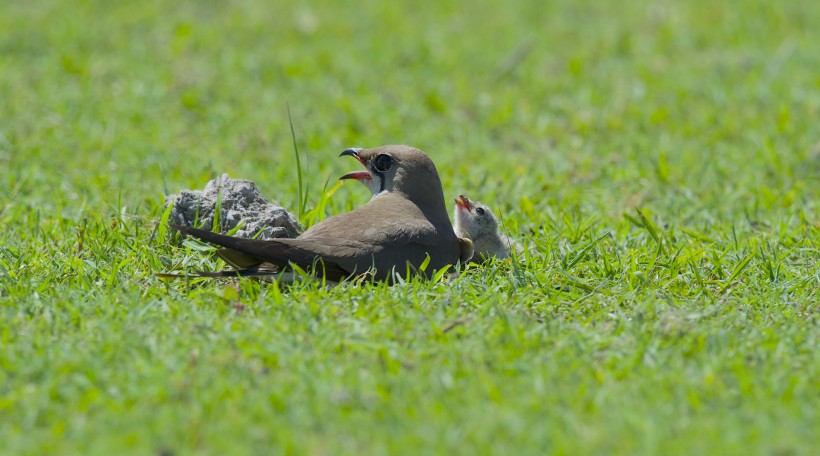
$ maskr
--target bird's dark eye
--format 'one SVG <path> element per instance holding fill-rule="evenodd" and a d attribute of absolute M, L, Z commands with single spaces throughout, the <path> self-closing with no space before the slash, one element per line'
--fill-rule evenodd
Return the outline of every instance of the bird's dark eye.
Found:
<path fill-rule="evenodd" d="M 373 165 L 376 171 L 380 172 L 384 172 L 390 169 L 392 165 L 393 161 L 391 157 L 385 154 L 379 154 L 373 161 Z"/>
<path fill-rule="evenodd" d="M 484 216 L 485 214 L 485 210 L 482 208 L 477 206 L 476 211 L 479 215 Z"/>

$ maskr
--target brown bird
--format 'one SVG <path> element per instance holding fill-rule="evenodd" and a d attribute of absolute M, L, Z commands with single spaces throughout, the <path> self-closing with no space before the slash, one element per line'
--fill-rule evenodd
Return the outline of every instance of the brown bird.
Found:
<path fill-rule="evenodd" d="M 373 198 L 383 192 L 388 191 L 385 187 L 384 181 L 378 178 L 378 175 L 367 171 L 354 171 L 344 175 L 339 179 L 353 179 L 363 184 L 371 191 Z M 465 263 L 473 258 L 474 250 L 472 241 L 468 238 L 463 236 L 457 235 L 460 247 L 459 261 Z M 352 155 L 361 161 L 367 169 L 368 166 L 358 155 L 347 151 L 356 151 L 356 149 L 348 149 L 341 155 Z"/>
<path fill-rule="evenodd" d="M 500 232 L 497 218 L 490 208 L 477 201 L 472 201 L 462 194 L 455 198 L 456 205 L 454 213 L 455 225 L 454 229 L 457 236 L 469 238 L 473 242 L 474 251 L 473 262 L 480 263 L 494 257 L 501 259 L 510 257 L 513 249 L 520 255 L 523 251 L 522 246 L 508 236 Z"/>
<path fill-rule="evenodd" d="M 341 179 L 357 179 L 369 187 L 375 195 L 367 204 L 350 212 L 329 218 L 315 225 L 296 238 L 263 240 L 240 239 L 195 228 L 171 225 L 180 232 L 222 246 L 218 254 L 238 270 L 233 275 L 256 275 L 287 271 L 293 265 L 334 282 L 369 272 L 375 280 L 392 280 L 407 273 L 429 276 L 432 272 L 457 263 L 464 256 L 466 241 L 459 241 L 449 220 L 438 173 L 432 160 L 422 151 L 408 146 L 392 145 L 371 149 L 347 149 L 339 156 L 352 156 L 364 164 L 365 170 L 346 174 Z M 425 271 L 420 268 L 430 256 Z"/>

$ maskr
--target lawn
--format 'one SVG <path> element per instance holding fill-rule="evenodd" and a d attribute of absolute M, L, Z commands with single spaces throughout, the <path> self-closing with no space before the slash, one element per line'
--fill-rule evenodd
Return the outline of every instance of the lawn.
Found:
<path fill-rule="evenodd" d="M 670 1 L 348 2 L 13 0 L 0 5 L 0 454 L 711 454 L 809 455 L 820 453 L 820 122 L 820 1 Z M 438 165 L 448 202 L 460 192 L 487 203 L 502 216 L 506 230 L 530 249 L 526 258 L 467 268 L 454 281 L 412 281 L 396 286 L 346 284 L 329 290 L 314 282 L 283 288 L 250 280 L 162 281 L 155 272 L 222 268 L 219 261 L 168 239 L 160 222 L 165 195 L 200 187 L 220 173 L 255 181 L 266 196 L 299 213 L 299 186 L 288 109 L 301 159 L 306 223 L 325 200 L 319 218 L 366 204 L 370 193 L 353 182 L 334 188 L 336 179 L 358 165 L 337 155 L 346 147 L 407 143 L 427 151 Z"/>

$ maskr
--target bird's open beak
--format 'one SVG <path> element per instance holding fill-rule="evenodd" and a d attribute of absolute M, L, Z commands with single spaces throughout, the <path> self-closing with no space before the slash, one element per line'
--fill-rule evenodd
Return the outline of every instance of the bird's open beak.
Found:
<path fill-rule="evenodd" d="M 340 180 L 350 179 L 361 180 L 366 180 L 373 179 L 369 172 L 365 171 L 354 171 L 356 172 L 351 172 L 344 175 L 340 177 Z"/>
<path fill-rule="evenodd" d="M 466 196 L 462 195 L 457 196 L 454 200 L 456 204 L 459 208 L 468 210 L 469 212 L 472 208 L 472 203 Z"/>
<path fill-rule="evenodd" d="M 355 171 L 346 174 L 341 177 L 340 176 L 340 180 L 349 179 L 363 180 L 367 180 L 372 179 L 372 174 L 368 171 Z M 367 169 L 367 165 L 364 159 L 360 156 L 358 148 L 348 148 L 341 153 L 340 156 L 352 156 L 358 160 Z"/>
<path fill-rule="evenodd" d="M 358 160 L 363 166 L 367 167 L 365 160 L 361 157 L 359 153 L 360 149 L 358 148 L 349 148 L 345 150 L 340 154 L 340 157 L 345 156 L 352 156 Z"/>

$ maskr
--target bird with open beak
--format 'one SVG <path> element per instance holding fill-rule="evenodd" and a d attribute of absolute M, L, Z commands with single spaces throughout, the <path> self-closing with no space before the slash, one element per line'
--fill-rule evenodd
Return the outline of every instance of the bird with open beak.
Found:
<path fill-rule="evenodd" d="M 374 197 L 378 194 L 385 190 L 383 177 L 381 172 L 376 168 L 376 164 L 365 161 L 359 153 L 361 149 L 355 148 L 350 148 L 343 151 L 340 156 L 352 156 L 362 164 L 367 169 L 364 171 L 356 171 L 350 172 L 342 176 L 339 180 L 355 180 L 366 186 L 371 192 Z M 384 163 L 380 166 L 384 167 Z"/>
<path fill-rule="evenodd" d="M 395 190 L 392 184 L 394 180 L 389 174 L 388 164 L 384 156 L 377 156 L 367 159 L 361 154 L 361 149 L 351 148 L 342 152 L 342 156 L 348 155 L 357 159 L 366 169 L 366 171 L 356 171 L 345 174 L 339 179 L 350 179 L 358 181 L 367 187 L 371 191 L 373 199 L 385 192 L 390 192 Z M 468 238 L 461 236 L 457 236 L 460 248 L 459 261 L 465 263 L 471 259 L 474 254 L 473 243 Z"/>
<path fill-rule="evenodd" d="M 513 249 L 519 254 L 523 252 L 522 246 L 513 239 L 501 232 L 497 218 L 489 207 L 477 201 L 472 201 L 464 195 L 460 195 L 454 199 L 456 204 L 454 212 L 455 230 L 457 236 L 469 238 L 473 242 L 474 251 L 473 262 L 480 263 L 493 257 L 501 259 L 510 257 Z"/>
<path fill-rule="evenodd" d="M 263 240 L 241 239 L 194 228 L 172 225 L 177 231 L 222 246 L 217 253 L 231 265 L 238 268 L 235 275 L 255 275 L 255 270 L 286 272 L 293 266 L 335 282 L 367 273 L 375 280 L 393 280 L 408 273 L 429 276 L 436 271 L 456 263 L 464 258 L 466 241 L 457 239 L 448 216 L 439 175 L 432 160 L 421 150 L 408 146 L 394 145 L 368 149 L 346 149 L 340 156 L 352 156 L 365 166 L 365 170 L 346 174 L 341 179 L 356 179 L 370 188 L 374 196 L 367 204 L 350 212 L 331 217 L 315 225 L 296 238 Z M 426 262 L 426 268 L 423 272 L 420 267 Z"/>

